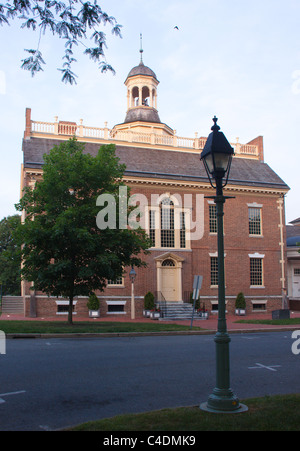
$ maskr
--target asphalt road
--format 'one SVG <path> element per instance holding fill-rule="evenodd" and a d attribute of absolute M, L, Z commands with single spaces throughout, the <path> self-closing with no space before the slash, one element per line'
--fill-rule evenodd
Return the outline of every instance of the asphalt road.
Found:
<path fill-rule="evenodd" d="M 0 356 L 0 431 L 55 430 L 87 421 L 114 416 L 123 413 L 134 413 L 170 407 L 196 405 L 205 402 L 215 386 L 215 350 L 214 335 L 182 336 L 74 339 L 15 339 L 6 341 L 6 354 Z M 231 387 L 240 400 L 249 397 L 300 392 L 300 355 L 292 354 L 292 331 L 271 333 L 232 334 L 230 347 L 231 365 Z"/>

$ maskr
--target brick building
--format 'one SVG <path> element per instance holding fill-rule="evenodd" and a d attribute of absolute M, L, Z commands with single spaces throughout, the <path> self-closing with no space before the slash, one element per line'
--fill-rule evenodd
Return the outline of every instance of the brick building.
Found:
<path fill-rule="evenodd" d="M 201 301 L 209 311 L 218 311 L 216 209 L 213 200 L 205 197 L 215 195 L 209 184 L 200 156 L 206 141 L 205 137 L 186 138 L 177 136 L 176 131 L 161 121 L 157 109 L 157 89 L 159 82 L 155 73 L 140 60 L 140 64 L 130 71 L 125 81 L 127 92 L 127 112 L 123 123 L 115 125 L 112 129 L 86 126 L 81 119 L 79 123 L 55 120 L 51 123 L 31 120 L 31 109 L 26 108 L 26 124 L 23 143 L 24 160 L 22 165 L 21 186 L 32 185 L 42 176 L 43 156 L 55 145 L 75 135 L 78 140 L 85 143 L 85 151 L 95 155 L 102 144 L 114 143 L 120 162 L 126 164 L 124 180 L 133 193 L 137 193 L 145 199 L 144 225 L 153 242 L 150 255 L 146 257 L 148 268 L 138 269 L 135 284 L 135 306 L 136 317 L 142 316 L 144 295 L 150 290 L 159 301 L 163 299 L 168 303 L 183 303 L 188 302 L 192 288 L 194 275 L 203 275 Z M 235 154 L 225 195 L 235 196 L 225 202 L 224 230 L 226 294 L 227 311 L 233 314 L 236 295 L 242 291 L 246 298 L 247 314 L 254 312 L 269 312 L 282 306 L 282 293 L 286 286 L 286 248 L 284 196 L 290 189 L 264 161 L 263 138 L 260 136 L 246 144 L 233 143 Z M 101 315 L 124 315 L 131 317 L 131 287 L 128 268 L 125 268 L 123 277 L 114 281 L 109 281 L 105 292 L 99 293 Z M 36 305 L 36 316 L 51 316 L 65 313 L 67 300 L 63 299 L 50 299 L 41 293 L 30 295 L 30 283 L 23 283 L 22 291 L 25 301 L 25 314 L 30 315 L 30 305 Z M 80 316 L 88 316 L 85 298 L 78 297 L 75 301 L 74 313 Z"/>
<path fill-rule="evenodd" d="M 296 310 L 300 311 L 300 255 L 299 251 L 300 241 L 300 218 L 297 218 L 289 223 L 286 228 L 287 234 L 287 280 L 288 278 L 287 287 L 287 292 L 289 303 L 290 308 Z"/>

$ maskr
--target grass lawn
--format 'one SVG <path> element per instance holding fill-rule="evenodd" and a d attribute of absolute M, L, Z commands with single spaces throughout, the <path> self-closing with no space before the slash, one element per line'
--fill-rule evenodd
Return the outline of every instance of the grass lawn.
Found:
<path fill-rule="evenodd" d="M 72 431 L 178 431 L 181 433 L 184 431 L 216 431 L 300 431 L 300 394 L 293 395 L 268 396 L 261 398 L 255 398 L 243 400 L 243 404 L 247 405 L 249 409 L 248 412 L 236 414 L 218 414 L 208 413 L 200 410 L 198 406 L 167 409 L 139 414 L 122 415 L 111 418 L 86 423 L 70 429 Z"/>
<path fill-rule="evenodd" d="M 68 325 L 68 323 L 63 321 L 33 321 L 11 320 L 0 320 L 0 330 L 6 334 L 21 333 L 26 333 L 37 334 L 42 333 L 46 334 L 69 333 L 108 333 L 137 332 L 186 331 L 190 330 L 190 326 L 186 326 L 174 324 L 165 324 L 162 322 L 141 323 L 121 322 L 76 322 L 72 325 Z M 193 330 L 201 330 L 201 328 L 193 326 Z"/>
<path fill-rule="evenodd" d="M 300 316 L 299 318 L 281 319 L 274 320 L 272 319 L 252 319 L 254 320 L 248 319 L 238 320 L 234 322 L 236 323 L 255 324 L 259 324 L 278 325 L 296 325 L 300 324 Z"/>

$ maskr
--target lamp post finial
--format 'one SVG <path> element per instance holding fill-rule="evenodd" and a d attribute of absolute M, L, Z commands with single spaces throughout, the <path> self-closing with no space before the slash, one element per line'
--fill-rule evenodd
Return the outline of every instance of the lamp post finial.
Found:
<path fill-rule="evenodd" d="M 212 131 L 218 131 L 220 130 L 220 126 L 218 125 L 217 124 L 218 119 L 215 115 L 213 119 L 212 119 L 214 123 L 214 124 L 211 128 Z"/>

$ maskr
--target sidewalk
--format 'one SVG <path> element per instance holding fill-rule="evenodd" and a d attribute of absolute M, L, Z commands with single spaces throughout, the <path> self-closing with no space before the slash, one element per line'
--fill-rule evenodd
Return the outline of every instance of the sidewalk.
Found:
<path fill-rule="evenodd" d="M 261 331 L 300 330 L 300 312 L 294 312 L 290 311 L 290 318 L 299 318 L 299 324 L 293 325 L 274 325 L 260 324 L 238 323 L 239 320 L 272 320 L 272 314 L 249 314 L 245 316 L 240 316 L 230 315 L 226 316 L 227 328 L 228 332 L 257 332 Z M 140 318 L 133 320 L 116 315 L 107 317 L 94 318 L 78 317 L 74 314 L 73 319 L 74 323 L 81 321 L 86 322 L 121 322 L 152 323 L 154 320 L 147 318 Z M 21 315 L 7 314 L 1 314 L 0 320 L 44 321 L 58 321 L 67 322 L 67 317 L 63 316 L 30 318 L 25 317 Z M 213 333 L 217 331 L 218 318 L 217 314 L 211 314 L 208 320 L 201 320 L 194 316 L 193 323 L 193 327 L 200 327 L 207 332 L 210 331 Z M 185 320 L 163 321 L 166 324 L 176 324 L 188 326 L 191 326 L 191 319 Z"/>

